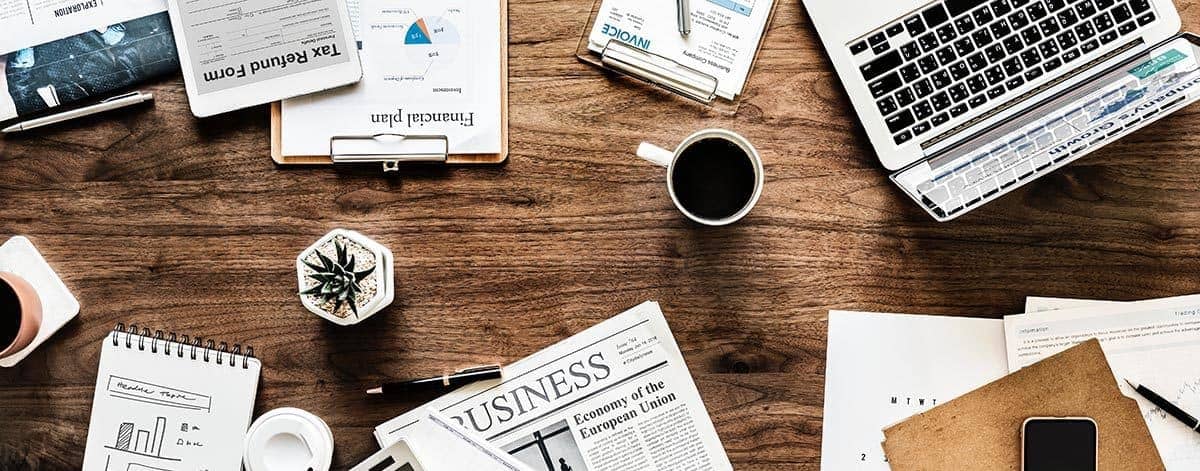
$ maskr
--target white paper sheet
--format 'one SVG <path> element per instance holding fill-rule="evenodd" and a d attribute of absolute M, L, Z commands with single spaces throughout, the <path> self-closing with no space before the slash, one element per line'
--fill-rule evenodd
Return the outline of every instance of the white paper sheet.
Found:
<path fill-rule="evenodd" d="M 117 23 L 165 11 L 168 7 L 165 0 L 15 0 L 0 2 L 0 32 L 0 55 L 74 35 L 93 29 L 102 29 Z"/>
<path fill-rule="evenodd" d="M 885 427 L 970 391 L 1004 375 L 1007 370 L 1005 359 L 1003 321 L 991 319 L 830 311 L 829 321 L 821 469 L 833 471 L 854 470 L 889 470 L 881 445 Z"/>
<path fill-rule="evenodd" d="M 589 50 L 600 53 L 610 40 L 616 40 L 659 55 L 717 78 L 719 83 L 717 94 L 730 101 L 741 93 L 746 82 L 773 5 L 773 0 L 689 0 L 692 30 L 685 39 L 678 30 L 676 2 L 671 0 L 604 0 L 589 37 Z"/>
<path fill-rule="evenodd" d="M 1014 371 L 1090 338 L 1099 338 L 1123 393 L 1137 400 L 1168 471 L 1200 470 L 1200 436 L 1134 392 L 1121 378 L 1126 378 L 1152 389 L 1185 410 L 1195 414 L 1200 410 L 1200 295 L 1131 302 L 1093 301 L 1053 298 L 1027 298 L 1027 311 L 1054 311 L 1053 317 L 1037 314 L 1006 316 L 1005 322 L 1009 359 Z"/>
<path fill-rule="evenodd" d="M 501 78 L 500 41 L 508 40 L 500 34 L 500 1 L 449 0 L 438 2 L 423 2 L 412 0 L 382 0 L 368 3 L 350 2 L 350 12 L 358 12 L 356 24 L 364 80 L 355 85 L 283 101 L 282 109 L 282 151 L 284 155 L 329 155 L 331 136 L 385 133 L 448 136 L 451 154 L 494 154 L 502 151 Z"/>
<path fill-rule="evenodd" d="M 482 471 L 533 471 L 507 453 L 466 429 L 452 419 L 432 409 L 427 409 L 424 418 L 408 430 L 404 438 L 412 448 L 413 453 L 426 471 L 457 471 L 461 470 Z"/>

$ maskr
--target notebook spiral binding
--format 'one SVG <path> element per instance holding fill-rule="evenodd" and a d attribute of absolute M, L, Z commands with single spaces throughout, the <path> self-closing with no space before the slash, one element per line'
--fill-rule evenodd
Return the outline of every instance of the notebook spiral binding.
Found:
<path fill-rule="evenodd" d="M 166 332 L 142 327 L 139 333 L 139 327 L 135 324 L 130 324 L 127 329 L 124 323 L 118 323 L 111 334 L 111 341 L 114 346 L 120 346 L 119 333 L 125 333 L 124 346 L 131 349 L 135 348 L 155 354 L 160 353 L 169 356 L 174 355 L 180 358 L 190 357 L 190 359 L 235 367 L 240 357 L 242 369 L 248 368 L 249 359 L 255 358 L 254 347 L 246 346 L 244 352 L 242 345 L 234 343 L 231 350 L 229 344 L 199 337 L 192 338 L 187 335 L 178 335 L 173 332 Z"/>

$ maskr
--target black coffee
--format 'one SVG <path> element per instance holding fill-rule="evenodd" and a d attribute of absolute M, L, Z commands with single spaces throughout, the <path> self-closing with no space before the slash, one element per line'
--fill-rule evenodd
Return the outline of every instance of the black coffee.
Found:
<path fill-rule="evenodd" d="M 16 293 L 8 283 L 0 280 L 0 351 L 8 347 L 15 339 L 19 331 L 21 318 L 21 312 L 19 302 Z"/>
<path fill-rule="evenodd" d="M 732 216 L 747 206 L 753 196 L 757 181 L 753 160 L 741 146 L 722 138 L 705 138 L 693 143 L 682 152 L 675 162 L 672 177 L 672 185 L 680 205 L 689 212 L 703 219 L 718 220 Z"/>

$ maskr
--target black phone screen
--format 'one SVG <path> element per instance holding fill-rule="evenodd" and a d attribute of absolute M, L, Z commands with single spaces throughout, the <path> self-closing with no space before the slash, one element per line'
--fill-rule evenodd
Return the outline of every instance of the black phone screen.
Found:
<path fill-rule="evenodd" d="M 1024 429 L 1024 444 L 1023 451 L 1024 471 L 1097 471 L 1097 432 L 1095 423 L 1089 420 L 1071 419 L 1033 419 L 1026 423 Z"/>

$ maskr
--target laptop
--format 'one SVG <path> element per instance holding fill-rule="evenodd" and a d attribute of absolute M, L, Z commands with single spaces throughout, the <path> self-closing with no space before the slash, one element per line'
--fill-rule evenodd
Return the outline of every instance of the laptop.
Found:
<path fill-rule="evenodd" d="M 1197 39 L 1195 35 L 1179 33 L 1181 22 L 1173 2 L 1165 0 L 803 0 L 807 10 L 883 166 L 892 171 L 890 179 L 939 222 L 954 219 L 1200 98 Z"/>

